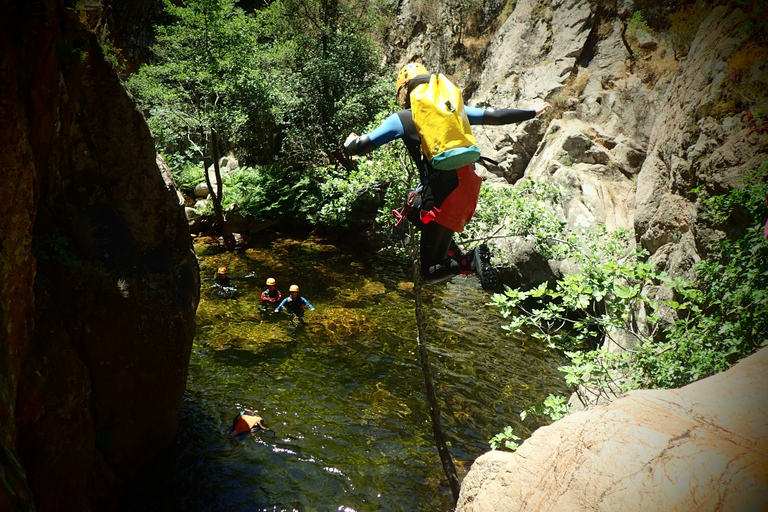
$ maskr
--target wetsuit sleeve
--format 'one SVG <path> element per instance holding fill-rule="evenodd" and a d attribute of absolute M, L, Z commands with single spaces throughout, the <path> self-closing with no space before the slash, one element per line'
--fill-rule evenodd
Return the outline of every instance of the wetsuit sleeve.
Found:
<path fill-rule="evenodd" d="M 302 296 L 302 300 L 304 304 L 312 310 L 316 309 L 303 297 Z"/>
<path fill-rule="evenodd" d="M 532 109 L 528 110 L 512 109 L 482 109 L 474 107 L 464 107 L 471 125 L 501 125 L 517 123 L 535 118 L 537 112 Z"/>
<path fill-rule="evenodd" d="M 401 138 L 404 134 L 404 129 L 399 117 L 397 114 L 392 114 L 378 127 L 371 132 L 358 137 L 349 142 L 346 147 L 349 152 L 354 155 L 360 155 L 368 153 L 381 146 L 398 138 Z"/>
<path fill-rule="evenodd" d="M 277 312 L 283 307 L 287 300 L 287 298 L 285 299 L 283 299 L 277 307 L 276 309 L 275 307 L 275 312 Z"/>

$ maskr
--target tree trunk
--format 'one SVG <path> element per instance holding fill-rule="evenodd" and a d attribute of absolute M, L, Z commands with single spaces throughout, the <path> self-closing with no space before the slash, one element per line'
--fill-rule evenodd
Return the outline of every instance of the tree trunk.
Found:
<path fill-rule="evenodd" d="M 208 171 L 205 169 L 205 174 L 206 182 L 212 198 L 214 213 L 214 232 L 216 236 L 223 237 L 224 246 L 229 249 L 233 248 L 235 244 L 234 238 L 232 234 L 226 232 L 222 206 L 223 184 L 219 164 L 218 138 L 215 130 L 211 130 L 209 139 L 211 146 L 211 154 L 213 162 L 214 174 L 216 181 L 216 191 L 213 190 Z"/>

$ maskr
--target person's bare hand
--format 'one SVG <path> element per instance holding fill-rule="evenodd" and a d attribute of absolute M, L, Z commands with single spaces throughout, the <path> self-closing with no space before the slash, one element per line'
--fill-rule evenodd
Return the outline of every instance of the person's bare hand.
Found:
<path fill-rule="evenodd" d="M 552 106 L 549 102 L 545 102 L 539 106 L 535 109 L 535 115 L 538 116 L 542 113 L 546 111 L 548 109 L 552 107 Z"/>
<path fill-rule="evenodd" d="M 353 133 L 350 133 L 345 141 L 344 145 L 347 146 L 354 140 L 358 138 L 358 136 L 356 133 L 352 132 Z"/>

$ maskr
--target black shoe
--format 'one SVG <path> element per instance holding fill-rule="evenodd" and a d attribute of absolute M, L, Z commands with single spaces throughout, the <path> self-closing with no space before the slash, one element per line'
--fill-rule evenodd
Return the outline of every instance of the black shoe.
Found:
<path fill-rule="evenodd" d="M 483 289 L 490 292 L 498 292 L 502 291 L 502 284 L 498 272 L 490 263 L 490 250 L 486 244 L 481 244 L 475 248 L 473 262 L 474 268 L 481 282 Z"/>

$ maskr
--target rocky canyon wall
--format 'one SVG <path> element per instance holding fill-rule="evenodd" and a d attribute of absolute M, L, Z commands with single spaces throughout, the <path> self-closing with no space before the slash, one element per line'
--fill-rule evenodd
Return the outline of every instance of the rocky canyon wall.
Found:
<path fill-rule="evenodd" d="M 403 45 L 389 54 L 393 67 L 410 60 L 424 61 L 433 70 L 449 73 L 464 89 L 470 106 L 528 108 L 545 100 L 555 104 L 549 114 L 517 126 L 479 127 L 474 131 L 483 154 L 501 162 L 489 170 L 478 167 L 486 182 L 506 187 L 524 176 L 558 185 L 563 192 L 562 201 L 552 207 L 570 228 L 589 229 L 597 225 L 631 230 L 638 245 L 647 250 L 658 267 L 676 275 L 689 275 L 696 261 L 709 255 L 713 242 L 723 237 L 740 235 L 739 218 L 730 225 L 711 226 L 700 214 L 701 203 L 692 190 L 717 195 L 740 185 L 740 181 L 768 158 L 768 130 L 758 113 L 768 110 L 768 78 L 765 25 L 758 20 L 760 7 L 754 2 L 664 2 L 653 0 L 602 2 L 584 0 L 541 2 L 534 0 L 519 0 L 510 16 L 493 33 L 479 59 L 468 66 L 466 57 L 473 45 L 482 45 L 488 33 L 478 32 L 460 44 L 447 45 L 448 29 L 432 22 L 419 1 L 404 2 L 397 30 L 390 35 L 391 42 Z M 544 262 L 528 240 L 514 238 L 492 241 L 498 253 L 507 254 L 510 264 L 503 272 L 504 282 L 513 287 L 531 287 L 560 274 L 559 262 Z"/>
<path fill-rule="evenodd" d="M 0 440 L 0 510 L 105 510 L 117 501 L 121 483 L 174 439 L 184 387 L 199 292 L 198 270 L 183 210 L 171 178 L 158 170 L 152 138 L 142 115 L 103 56 L 95 37 L 85 29 L 72 1 L 4 2 L 0 28 L 0 81 L 4 90 L 0 98 L 0 173 L 4 187 L 0 203 Z"/>
<path fill-rule="evenodd" d="M 524 176 L 555 183 L 564 191 L 562 203 L 552 206 L 571 228 L 628 228 L 656 266 L 672 274 L 691 277 L 695 263 L 710 255 L 716 240 L 743 235 L 746 225 L 737 215 L 720 226 L 705 220 L 697 192 L 716 196 L 743 185 L 741 181 L 768 160 L 768 130 L 763 129 L 768 96 L 768 51 L 757 43 L 766 34 L 756 34 L 753 5 L 678 4 L 663 2 L 619 2 L 614 5 L 583 1 L 542 3 L 522 1 L 492 41 L 479 83 L 470 104 L 527 106 L 544 98 L 555 103 L 557 115 L 537 126 L 488 130 L 480 137 L 484 152 L 502 161 L 500 168 L 485 175 L 487 181 L 505 185 Z M 464 481 L 458 511 L 505 510 L 762 510 L 768 502 L 765 458 L 767 419 L 763 379 L 765 349 L 729 372 L 679 390 L 628 396 L 607 409 L 598 408 L 578 413 L 537 432 L 514 454 L 491 453 L 479 458 Z M 543 261 L 524 240 L 512 239 L 496 245 L 512 254 L 512 265 L 504 279 L 513 286 L 533 286 L 558 274 L 556 263 Z M 625 25 L 631 14 L 641 9 L 649 23 L 640 31 L 627 37 Z M 622 447 L 612 453 L 609 444 Z"/>

